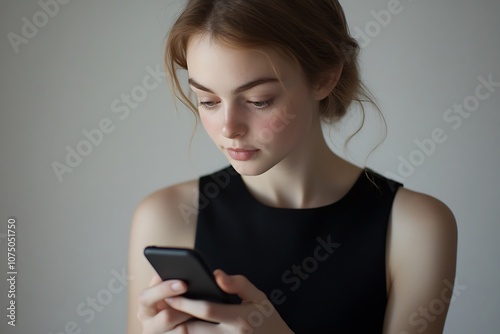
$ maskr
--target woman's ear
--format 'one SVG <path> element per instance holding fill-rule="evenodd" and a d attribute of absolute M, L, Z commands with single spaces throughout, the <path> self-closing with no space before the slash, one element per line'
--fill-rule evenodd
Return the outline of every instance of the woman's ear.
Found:
<path fill-rule="evenodd" d="M 315 89 L 315 96 L 317 100 L 322 100 L 328 96 L 334 89 L 338 83 L 340 79 L 343 69 L 343 64 L 339 64 L 334 68 L 328 71 L 321 77 L 319 82 Z"/>

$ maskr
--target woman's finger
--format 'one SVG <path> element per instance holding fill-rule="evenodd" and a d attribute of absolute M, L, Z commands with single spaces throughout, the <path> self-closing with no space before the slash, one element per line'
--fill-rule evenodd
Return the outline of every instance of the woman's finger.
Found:
<path fill-rule="evenodd" d="M 149 287 L 151 287 L 158 284 L 162 282 L 162 280 L 158 274 L 155 274 L 152 278 L 148 286 Z"/>
<path fill-rule="evenodd" d="M 168 307 L 161 311 L 153 318 L 148 321 L 148 327 L 154 328 L 155 332 L 159 332 L 163 333 L 174 329 L 179 330 L 175 327 L 179 327 L 190 319 L 192 319 L 192 316 L 188 314 L 179 311 L 171 308 L 172 307 Z"/>
<path fill-rule="evenodd" d="M 245 276 L 239 275 L 228 275 L 220 269 L 214 271 L 215 278 L 217 283 L 221 288 L 224 291 L 231 294 L 236 294 L 242 299 L 243 303 L 248 302 L 261 302 L 267 299 L 267 296 L 261 291 L 254 286 Z"/>
<path fill-rule="evenodd" d="M 138 315 L 139 319 L 143 320 L 148 318 L 153 317 L 160 311 L 158 308 L 158 303 L 164 303 L 164 300 L 167 298 L 179 295 L 183 293 L 187 290 L 186 284 L 184 282 L 177 280 L 168 280 L 170 281 L 161 282 L 148 288 L 144 289 L 141 293 L 139 297 L 139 308 Z M 153 283 L 156 282 L 156 278 L 152 278 L 151 284 L 155 284 Z"/>
<path fill-rule="evenodd" d="M 167 303 L 170 307 L 182 312 L 191 314 L 195 318 L 215 323 L 221 323 L 239 327 L 244 327 L 247 323 L 249 317 L 253 315 L 262 316 L 265 318 L 272 316 L 275 312 L 273 305 L 266 299 L 260 302 L 247 302 L 240 305 L 216 303 L 200 300 L 195 300 L 177 296 L 179 297 L 167 298 Z"/>

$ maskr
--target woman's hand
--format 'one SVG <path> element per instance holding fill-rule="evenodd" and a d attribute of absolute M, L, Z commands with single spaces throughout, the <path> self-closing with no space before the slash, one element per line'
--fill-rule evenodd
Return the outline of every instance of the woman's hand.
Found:
<path fill-rule="evenodd" d="M 228 276 L 221 270 L 216 270 L 214 273 L 217 283 L 223 291 L 232 294 L 236 294 L 243 300 L 240 305 L 223 304 L 193 300 L 182 297 L 172 297 L 167 299 L 167 303 L 172 309 L 176 310 L 181 314 L 208 321 L 189 321 L 178 326 L 172 333 L 186 333 L 193 334 L 216 333 L 274 334 L 278 333 L 282 334 L 293 333 L 288 327 L 264 293 L 256 288 L 246 277 L 239 275 Z"/>
<path fill-rule="evenodd" d="M 143 334 L 172 333 L 186 334 L 225 333 L 258 334 L 293 333 L 288 327 L 264 293 L 258 289 L 243 276 L 239 275 L 228 276 L 222 270 L 216 270 L 214 274 L 218 284 L 223 291 L 232 294 L 236 294 L 242 299 L 242 303 L 238 305 L 215 303 L 188 299 L 180 296 L 185 290 L 173 291 L 170 280 L 159 284 L 157 280 L 152 281 L 152 287 L 145 290 L 141 296 L 141 304 L 139 314 L 139 318 L 143 324 L 144 328 Z M 202 319 L 200 320 L 187 321 L 193 318 Z"/>
<path fill-rule="evenodd" d="M 139 300 L 138 319 L 141 321 L 143 328 L 142 334 L 176 333 L 179 330 L 176 326 L 189 320 L 193 316 L 176 310 L 169 306 L 165 301 L 166 298 L 177 296 L 186 292 L 186 283 L 176 280 L 170 280 L 162 282 L 161 278 L 156 274 L 150 282 L 149 287 L 142 291 Z M 174 328 L 176 329 L 170 333 Z"/>

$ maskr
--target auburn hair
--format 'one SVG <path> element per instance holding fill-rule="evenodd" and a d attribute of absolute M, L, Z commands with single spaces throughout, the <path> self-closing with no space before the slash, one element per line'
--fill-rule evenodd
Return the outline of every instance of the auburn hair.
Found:
<path fill-rule="evenodd" d="M 187 70 L 186 51 L 191 37 L 197 34 L 205 34 L 214 40 L 236 47 L 247 48 L 268 47 L 290 57 L 300 65 L 307 79 L 313 84 L 318 83 L 328 72 L 342 65 L 343 69 L 338 83 L 328 96 L 320 102 L 320 111 L 323 122 L 334 123 L 345 115 L 354 100 L 360 104 L 362 112 L 362 123 L 353 136 L 361 129 L 365 118 L 364 101 L 376 105 L 368 90 L 361 81 L 358 60 L 360 48 L 358 43 L 350 34 L 343 9 L 337 0 L 188 0 L 185 8 L 176 21 L 167 36 L 165 52 L 165 66 L 171 86 L 176 97 L 197 115 L 197 108 L 183 91 L 177 72 L 181 70 Z"/>

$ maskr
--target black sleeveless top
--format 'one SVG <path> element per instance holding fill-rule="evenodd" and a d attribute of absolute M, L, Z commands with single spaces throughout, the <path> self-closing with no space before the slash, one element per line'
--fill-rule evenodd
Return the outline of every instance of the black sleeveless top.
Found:
<path fill-rule="evenodd" d="M 385 258 L 387 226 L 395 193 L 401 184 L 385 178 L 369 169 L 365 169 L 348 193 L 337 202 L 319 208 L 297 209 L 273 208 L 260 203 L 250 194 L 241 177 L 231 166 L 214 173 L 201 177 L 199 185 L 200 190 L 195 249 L 201 252 L 213 270 L 219 268 L 230 274 L 240 274 L 246 276 L 255 286 L 266 294 L 288 326 L 296 333 L 352 333 L 373 334 L 382 332 L 387 299 Z"/>

